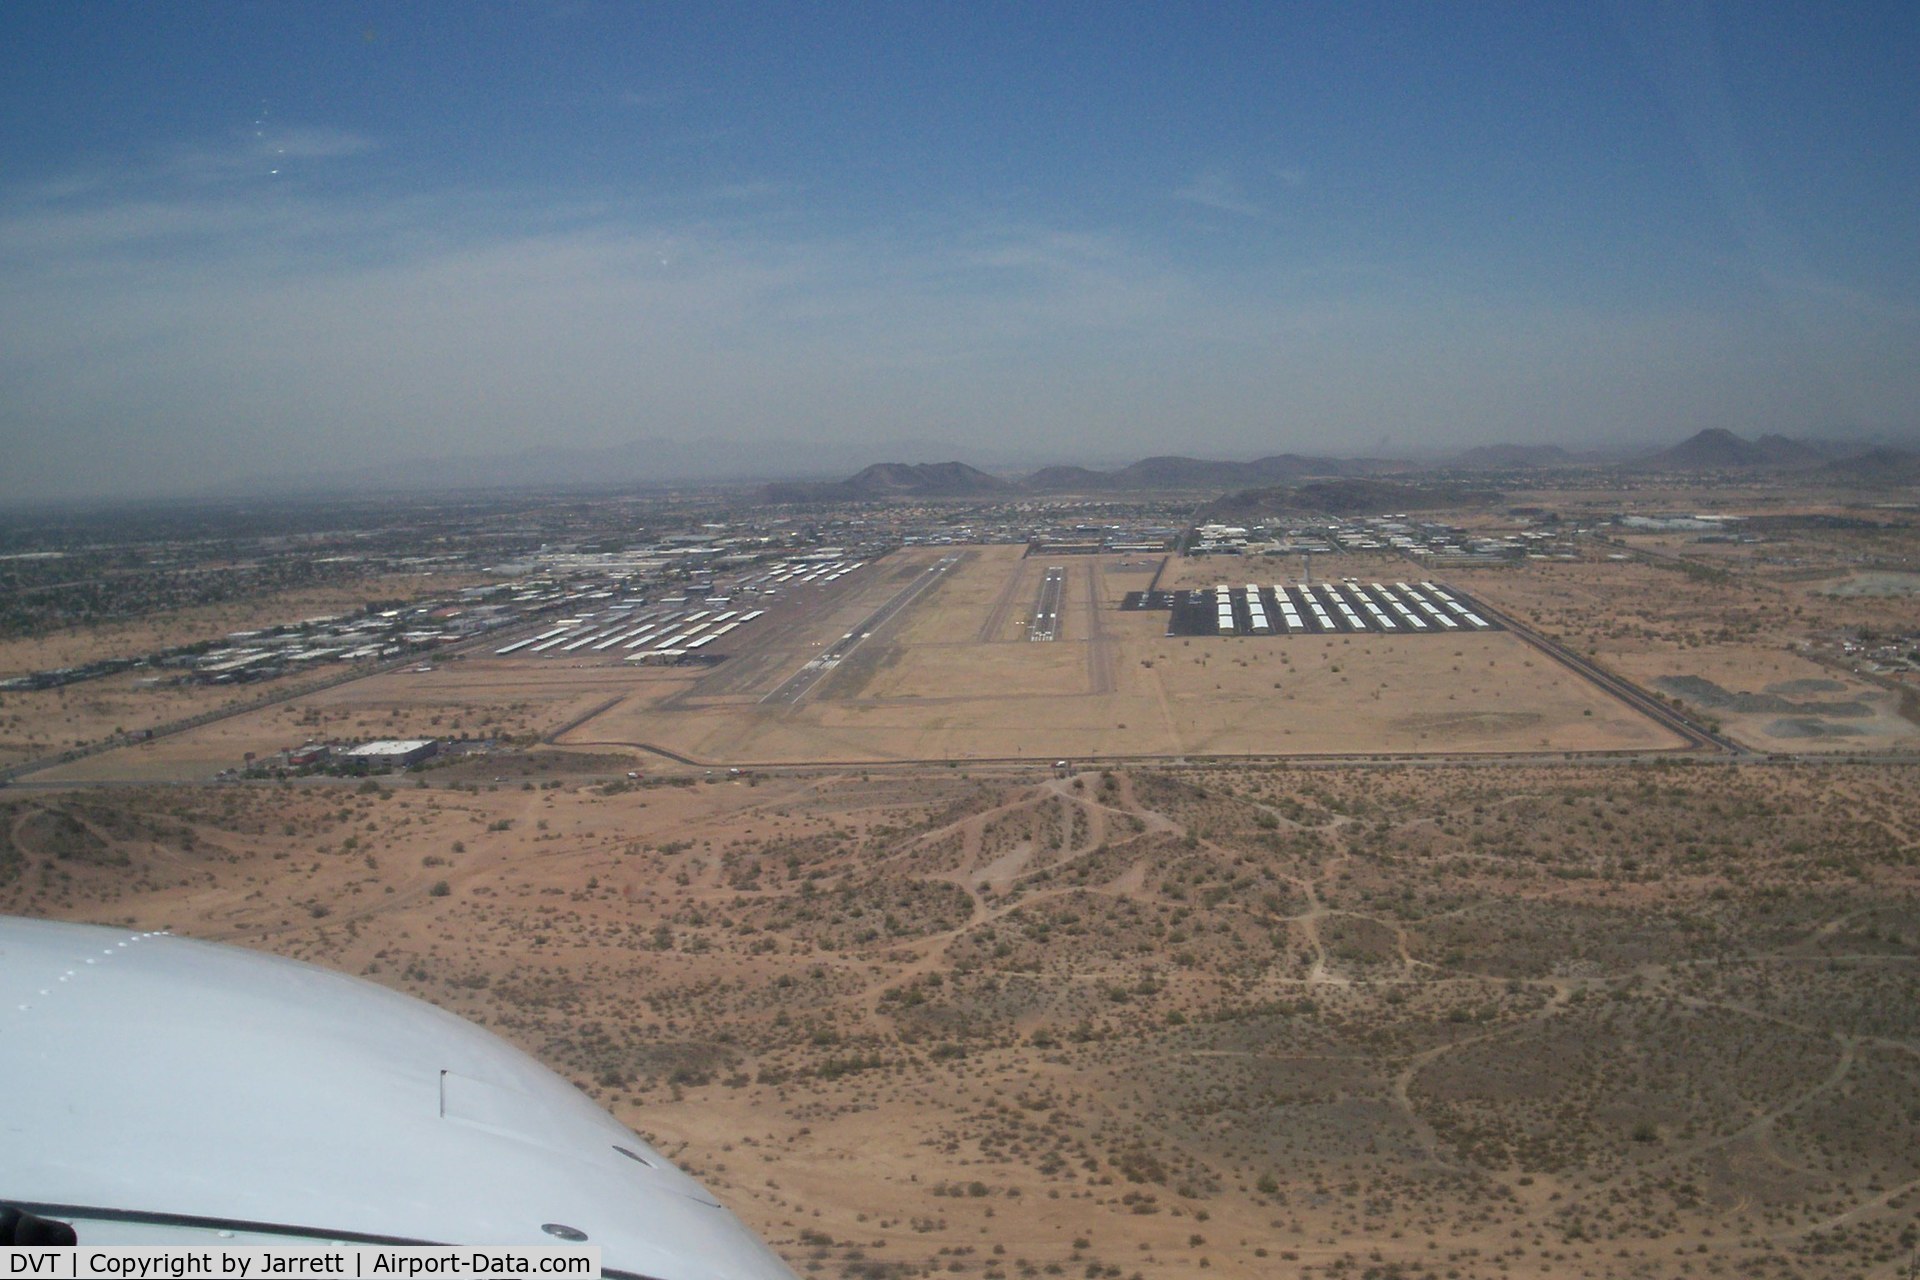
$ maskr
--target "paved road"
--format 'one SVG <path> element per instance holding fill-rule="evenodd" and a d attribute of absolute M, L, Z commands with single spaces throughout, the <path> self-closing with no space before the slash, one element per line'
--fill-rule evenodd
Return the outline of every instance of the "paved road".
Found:
<path fill-rule="evenodd" d="M 1745 757 L 1758 754 L 1699 724 L 1633 683 L 1601 668 L 1528 626 L 1488 608 L 1484 600 L 1475 601 L 1482 615 L 1499 622 L 1514 634 L 1631 707 L 1649 716 L 1685 739 L 1691 749 L 1723 752 Z"/>
<path fill-rule="evenodd" d="M 1912 755 L 1743 754 L 1631 751 L 1405 755 L 1336 755 L 1282 756 L 1254 753 L 1190 754 L 1118 754 L 1074 757 L 1081 771 L 1105 766 L 1190 768 L 1263 766 L 1287 769 L 1418 768 L 1510 768 L 1518 766 L 1547 768 L 1640 767 L 1663 764 L 1752 768 L 1805 766 L 1884 768 L 1916 765 L 1920 758 Z M 813 775 L 828 771 L 895 772 L 940 767 L 995 770 L 1019 776 L 1049 770 L 1053 761 L 1045 757 L 990 757 L 894 759 L 822 759 L 804 762 L 709 761 L 685 755 L 649 742 L 609 741 L 568 743 L 570 747 L 608 746 L 642 750 L 686 766 L 718 771 L 732 766 L 763 775 Z M 20 780 L 0 789 L 0 796 L 13 792 L 143 789 L 181 785 L 204 786 L 208 782 L 176 783 L 129 778 L 64 781 Z M 360 786 L 364 778 L 318 775 L 290 780 L 233 780 L 223 785 L 262 787 L 298 786 L 347 788 Z M 552 777 L 547 773 L 517 773 L 503 760 L 507 782 Z M 611 770 L 604 774 L 567 775 L 575 781 L 614 780 L 624 775 Z M 394 775 L 384 785 L 401 786 L 401 775 Z"/>

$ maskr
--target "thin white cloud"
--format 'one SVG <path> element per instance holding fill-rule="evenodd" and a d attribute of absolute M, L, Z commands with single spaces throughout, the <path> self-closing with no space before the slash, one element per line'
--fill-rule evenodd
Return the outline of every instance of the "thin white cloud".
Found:
<path fill-rule="evenodd" d="M 1801 262 L 1796 272 L 1762 267 L 1757 274 L 1768 287 L 1784 298 L 1793 298 L 1809 305 L 1817 305 L 1850 318 L 1912 329 L 1920 326 L 1920 306 L 1887 293 L 1818 274 Z"/>
<path fill-rule="evenodd" d="M 1132 253 L 1119 237 L 1109 234 L 1064 231 L 1049 227 L 997 227 L 980 233 L 978 246 L 962 250 L 966 260 L 983 268 L 1020 270 L 1053 274 L 1082 271 L 1125 261 Z"/>
<path fill-rule="evenodd" d="M 1741 317 L 1527 314 L 1398 264 L 1314 257 L 1262 264 L 1231 278 L 1189 267 L 1136 234 L 1036 222 L 905 230 L 829 224 L 743 199 L 571 202 L 487 192 L 351 195 L 330 184 L 282 186 L 247 179 L 156 181 L 151 167 L 109 182 L 97 171 L 0 199 L 0 436 L 11 443 L 1 489 L 15 495 L 193 484 L 388 454 L 477 454 L 545 443 L 595 445 L 633 438 L 887 440 L 922 434 L 932 420 L 987 447 L 1030 446 L 1038 433 L 1064 458 L 1180 448 L 1225 455 L 1374 441 L 1385 426 L 1467 423 L 1480 438 L 1536 439 L 1559 428 L 1669 420 L 1674 404 L 1748 414 L 1747 426 L 1789 430 L 1819 402 L 1752 342 Z M 1912 402 L 1913 375 L 1872 371 L 1872 389 L 1890 404 Z M 349 158 L 363 150 L 344 135 L 308 144 L 317 156 Z"/>
<path fill-rule="evenodd" d="M 336 159 L 359 155 L 377 149 L 373 140 L 347 131 L 308 127 L 269 132 L 255 139 L 255 153 L 262 157 L 272 154 L 284 155 L 293 159 Z"/>
<path fill-rule="evenodd" d="M 181 145 L 127 162 L 119 179 L 124 187 L 143 185 L 151 190 L 201 189 L 254 179 L 291 165 L 309 166 L 353 158 L 377 150 L 374 140 L 345 131 L 322 128 L 269 126 L 256 130 L 236 131 L 230 139 L 212 144 Z"/>
<path fill-rule="evenodd" d="M 702 194 L 707 198 L 716 201 L 732 203 L 752 203 L 793 197 L 801 193 L 801 188 L 794 184 L 763 181 L 751 181 L 716 185 L 706 189 Z"/>
<path fill-rule="evenodd" d="M 1246 196 L 1237 180 L 1222 170 L 1209 170 L 1201 173 L 1173 193 L 1175 199 L 1207 208 L 1251 218 L 1263 217 L 1267 210 Z"/>

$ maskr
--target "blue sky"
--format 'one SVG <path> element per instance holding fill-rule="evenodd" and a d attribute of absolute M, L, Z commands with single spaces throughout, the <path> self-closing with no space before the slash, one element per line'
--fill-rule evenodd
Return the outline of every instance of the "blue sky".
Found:
<path fill-rule="evenodd" d="M 1122 461 L 1157 451 L 1237 458 L 1284 450 L 1428 452 L 1493 441 L 1660 444 L 1711 425 L 1758 433 L 1912 436 L 1920 397 L 1920 7 L 1904 4 L 605 5 L 85 4 L 17 1 L 0 7 L 0 430 L 10 460 L 0 498 L 173 492 L 378 459 L 666 440 L 709 444 L 716 475 L 838 447 L 941 449 L 979 463 Z"/>

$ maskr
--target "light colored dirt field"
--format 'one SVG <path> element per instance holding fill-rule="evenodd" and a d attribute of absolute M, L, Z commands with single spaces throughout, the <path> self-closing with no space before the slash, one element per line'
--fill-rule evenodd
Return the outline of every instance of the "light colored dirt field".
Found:
<path fill-rule="evenodd" d="M 1509 633 L 1489 633 L 1451 637 L 1308 636 L 1239 645 L 1231 638 L 1162 639 L 1146 652 L 1189 751 L 1268 752 L 1276 730 L 1291 751 L 1319 752 L 1469 750 L 1546 750 L 1663 749 L 1678 744 L 1673 736 L 1584 681 L 1580 681 Z"/>
<path fill-rule="evenodd" d="M 181 930 L 356 972 L 479 1020 L 558 1068 L 712 1186 L 803 1273 L 859 1278 L 896 1275 L 1417 1276 L 1891 1275 L 1904 1260 L 1920 1178 L 1920 982 L 1913 768 L 1456 768 L 1221 770 L 985 779 L 942 769 L 861 779 L 827 774 L 675 786 L 252 786 L 0 794 L 0 911 Z"/>
<path fill-rule="evenodd" d="M 347 587 L 269 594 L 253 600 L 170 612 L 150 618 L 31 638 L 0 641 L 0 677 L 71 666 L 103 658 L 141 656 L 170 646 L 222 638 L 230 633 L 358 610 L 368 599 L 408 599 L 451 594 L 474 580 L 442 575 L 390 575 Z M 280 682 L 214 687 L 170 683 L 179 672 L 138 670 L 47 690 L 0 693 L 0 767 L 130 732 L 151 729 L 271 694 Z M 290 686 L 333 674 L 339 668 L 319 667 L 310 676 L 288 677 L 283 683 Z"/>
<path fill-rule="evenodd" d="M 984 643 L 1025 643 L 1027 623 L 1047 561 L 1022 559 L 1023 548 L 1008 546 L 969 548 L 976 569 L 956 575 L 939 589 L 939 608 L 916 608 L 900 621 L 899 638 L 908 646 Z M 976 626 L 963 632 L 953 630 L 971 617 Z M 930 558 L 920 554 L 912 562 L 924 562 Z M 894 556 L 888 560 L 908 560 L 907 556 Z"/>
<path fill-rule="evenodd" d="M 1085 647 L 1062 642 L 1029 644 L 1022 636 L 1017 659 L 988 645 L 937 642 L 896 646 L 873 676 L 855 689 L 834 689 L 834 701 L 881 705 L 904 699 L 945 705 L 975 700 L 1001 702 L 1039 696 L 1055 697 L 1081 694 L 1087 685 Z"/>
<path fill-rule="evenodd" d="M 1866 706 L 1870 716 L 1802 716 L 1776 710 L 1747 713 L 1700 705 L 1700 713 L 1719 722 L 1736 740 L 1763 750 L 1790 752 L 1850 751 L 1911 747 L 1920 741 L 1920 729 L 1900 714 L 1897 696 L 1841 669 L 1812 661 L 1799 653 L 1744 647 L 1716 647 L 1677 655 L 1656 653 L 1621 655 L 1617 668 L 1648 688 L 1660 690 L 1663 677 L 1698 676 L 1736 694 L 1777 692 L 1800 705 L 1815 706 L 1830 703 Z M 1778 726 L 1813 721 L 1814 729 L 1778 731 Z M 1815 686 L 1825 686 L 1812 693 L 1798 690 Z"/>
<path fill-rule="evenodd" d="M 1463 588 L 1561 638 L 1569 646 L 1656 693 L 1664 677 L 1699 676 L 1733 692 L 1765 692 L 1768 686 L 1813 680 L 1833 682 L 1841 687 L 1818 695 L 1818 700 L 1865 703 L 1872 715 L 1831 720 L 1832 737 L 1772 733 L 1781 713 L 1736 714 L 1713 706 L 1693 709 L 1718 723 L 1737 741 L 1758 749 L 1797 752 L 1883 750 L 1910 751 L 1920 747 L 1920 726 L 1899 712 L 1899 697 L 1836 663 L 1815 661 L 1805 653 L 1810 639 L 1867 623 L 1888 632 L 1914 626 L 1911 608 L 1896 597 L 1834 597 L 1823 589 L 1849 574 L 1782 580 L 1755 573 L 1735 573 L 1708 580 L 1640 562 L 1599 561 L 1573 564 L 1532 564 L 1516 569 L 1460 571 L 1453 576 Z"/>
<path fill-rule="evenodd" d="M 438 664 L 430 673 L 403 670 L 357 681 L 304 698 L 222 720 L 191 731 L 63 765 L 36 776 L 49 780 L 141 779 L 182 781 L 201 780 L 243 763 L 249 752 L 261 757 L 312 741 L 356 742 L 379 738 L 484 738 L 527 739 L 544 734 L 610 700 L 635 695 L 651 700 L 684 686 L 690 675 L 669 669 L 577 664 L 513 665 L 490 657 Z"/>
<path fill-rule="evenodd" d="M 258 697 L 262 686 L 147 685 L 144 674 L 130 672 L 53 689 L 0 693 L 0 766 L 41 757 L 128 731 L 149 729 Z"/>
<path fill-rule="evenodd" d="M 1310 571 L 1313 582 L 1339 581 L 1350 576 L 1363 582 L 1417 581 L 1428 574 L 1401 556 L 1353 550 L 1332 555 L 1312 555 L 1304 566 L 1302 556 L 1218 556 L 1175 558 L 1162 575 L 1159 584 L 1162 590 L 1209 589 L 1223 582 L 1236 589 L 1251 583 L 1267 588 L 1279 582 L 1290 586 L 1303 581 L 1303 573 Z"/>

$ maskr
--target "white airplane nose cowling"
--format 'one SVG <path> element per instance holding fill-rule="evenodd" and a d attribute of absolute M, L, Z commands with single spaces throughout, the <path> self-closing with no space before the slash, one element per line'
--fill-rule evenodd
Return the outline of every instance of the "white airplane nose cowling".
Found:
<path fill-rule="evenodd" d="M 201 1243 L 213 1237 L 262 1243 L 289 1237 L 491 1245 L 597 1244 L 604 1269 L 657 1280 L 793 1280 L 793 1273 L 708 1191 L 550 1070 L 485 1030 L 424 1002 L 309 965 L 226 946 L 91 926 L 0 918 L 0 1144 L 0 1202 L 73 1221 L 83 1243 Z"/>

